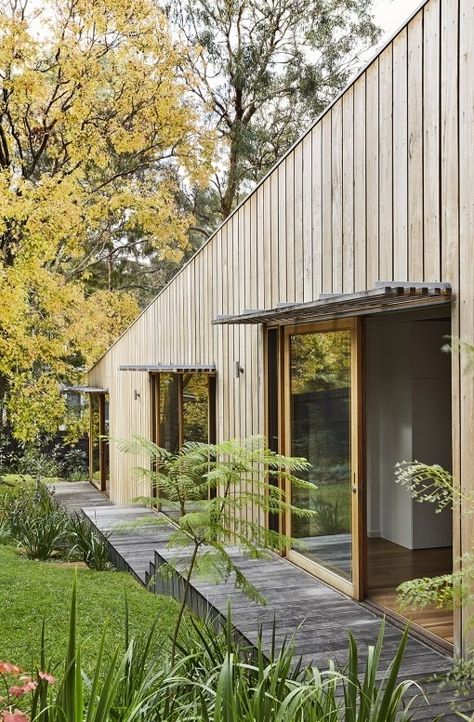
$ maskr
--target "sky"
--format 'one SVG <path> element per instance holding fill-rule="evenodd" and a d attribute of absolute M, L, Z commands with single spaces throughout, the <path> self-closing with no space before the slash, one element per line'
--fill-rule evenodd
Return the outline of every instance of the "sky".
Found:
<path fill-rule="evenodd" d="M 374 13 L 377 24 L 381 27 L 383 32 L 381 40 L 382 43 L 392 35 L 403 23 L 421 3 L 421 0 L 374 0 Z"/>

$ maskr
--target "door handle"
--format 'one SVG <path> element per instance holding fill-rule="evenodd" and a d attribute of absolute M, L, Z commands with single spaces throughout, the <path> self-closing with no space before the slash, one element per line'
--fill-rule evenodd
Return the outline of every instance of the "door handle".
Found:
<path fill-rule="evenodd" d="M 356 473 L 354 471 L 353 475 L 352 492 L 353 494 L 357 494 L 359 490 L 359 486 L 358 486 Z"/>

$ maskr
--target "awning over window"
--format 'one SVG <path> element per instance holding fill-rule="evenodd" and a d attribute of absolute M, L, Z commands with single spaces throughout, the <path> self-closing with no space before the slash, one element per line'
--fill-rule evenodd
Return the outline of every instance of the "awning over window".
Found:
<path fill-rule="evenodd" d="M 63 391 L 67 391 L 85 393 L 94 393 L 101 394 L 108 393 L 108 389 L 99 387 L 85 386 L 66 386 L 62 388 Z"/>
<path fill-rule="evenodd" d="M 216 373 L 216 368 L 215 364 L 145 364 L 141 365 L 123 365 L 119 366 L 119 370 L 124 371 L 133 371 L 163 373 L 205 373 L 212 374 Z"/>
<path fill-rule="evenodd" d="M 328 319 L 371 314 L 423 306 L 427 304 L 436 305 L 449 303 L 451 298 L 451 285 L 446 283 L 377 282 L 375 289 L 349 294 L 322 294 L 318 300 L 304 303 L 279 304 L 276 308 L 260 310 L 249 310 L 237 315 L 222 315 L 215 318 L 212 324 L 275 324 Z"/>

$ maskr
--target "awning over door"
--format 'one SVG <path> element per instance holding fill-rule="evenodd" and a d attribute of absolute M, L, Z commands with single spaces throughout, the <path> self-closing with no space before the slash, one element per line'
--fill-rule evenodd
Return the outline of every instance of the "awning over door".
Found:
<path fill-rule="evenodd" d="M 330 319 L 400 310 L 430 305 L 449 304 L 451 297 L 451 285 L 446 283 L 377 282 L 375 289 L 349 294 L 322 294 L 318 300 L 304 303 L 279 304 L 276 308 L 260 310 L 249 310 L 237 315 L 222 315 L 215 318 L 212 324 L 283 324 L 295 322 Z"/>
<path fill-rule="evenodd" d="M 120 365 L 118 370 L 125 371 L 133 371 L 163 373 L 205 373 L 212 374 L 216 373 L 216 368 L 215 364 L 143 364 L 141 365 Z"/>
<path fill-rule="evenodd" d="M 89 393 L 104 394 L 108 393 L 108 389 L 99 387 L 87 386 L 66 386 L 61 389 L 67 392 L 67 391 L 83 393 Z"/>

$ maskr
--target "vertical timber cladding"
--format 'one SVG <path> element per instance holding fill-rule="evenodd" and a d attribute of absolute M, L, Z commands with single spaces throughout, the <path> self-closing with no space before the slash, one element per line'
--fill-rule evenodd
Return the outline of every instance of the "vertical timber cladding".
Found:
<path fill-rule="evenodd" d="M 459 35 L 459 160 L 459 207 L 460 211 L 459 224 L 459 335 L 461 340 L 474 344 L 474 146 L 474 85 L 472 81 L 474 70 L 474 3 L 470 0 L 460 0 Z M 466 354 L 462 352 L 459 382 L 459 477 L 461 487 L 464 492 L 472 491 L 474 483 L 474 379 L 472 371 L 466 369 Z M 460 518 L 460 553 L 472 552 L 474 536 L 474 515 L 466 513 Z M 466 625 L 469 617 L 473 612 L 473 608 L 463 610 L 462 624 Z"/>
<path fill-rule="evenodd" d="M 110 388 L 111 436 L 120 438 L 150 433 L 149 375 L 118 370 L 119 364 L 215 362 L 217 369 L 217 438 L 264 432 L 263 363 L 263 333 L 260 327 L 210 326 L 214 316 L 271 307 L 284 302 L 316 300 L 320 293 L 351 292 L 373 288 L 376 280 L 447 281 L 453 286 L 453 335 L 474 342 L 474 83 L 474 0 L 428 0 L 340 97 L 251 194 L 91 371 L 89 383 Z M 464 360 L 453 354 L 453 428 L 455 477 L 465 490 L 472 488 L 474 464 L 474 381 L 464 369 Z M 125 502 L 138 491 L 131 472 L 137 461 L 120 456 L 111 448 L 111 500 Z M 456 555 L 469 551 L 474 533 L 474 515 L 456 516 Z M 239 360 L 244 371 L 237 380 L 234 376 L 234 362 Z M 462 619 L 459 614 L 457 637 L 459 646 Z M 134 389 L 141 395 L 134 401 Z"/>

